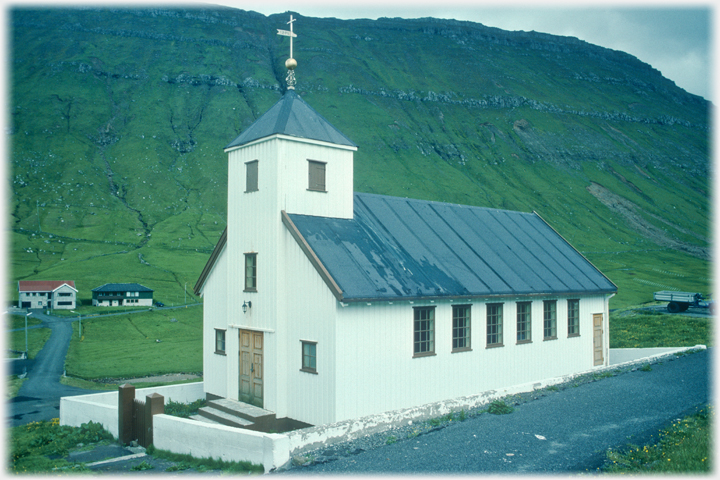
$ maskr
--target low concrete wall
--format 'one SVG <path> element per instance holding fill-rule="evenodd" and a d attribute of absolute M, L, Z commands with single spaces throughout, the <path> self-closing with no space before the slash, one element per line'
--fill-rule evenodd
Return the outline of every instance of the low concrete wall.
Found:
<path fill-rule="evenodd" d="M 91 421 L 102 424 L 104 428 L 117 438 L 119 434 L 118 425 L 118 391 L 69 397 L 61 397 L 60 402 L 60 424 L 79 427 L 84 423 Z M 153 393 L 157 393 L 165 397 L 165 403 L 171 400 L 176 402 L 189 403 L 205 396 L 202 382 L 194 383 L 136 389 L 136 398 L 142 399 Z"/>
<path fill-rule="evenodd" d="M 165 415 L 155 415 L 153 419 L 153 426 L 154 444 L 156 448 L 180 454 L 188 454 L 196 458 L 214 458 L 226 461 L 247 461 L 257 464 L 262 464 L 266 472 L 283 465 L 289 461 L 289 442 L 287 436 L 282 434 L 271 434 L 207 423 Z"/>
<path fill-rule="evenodd" d="M 110 392 L 106 393 L 85 395 L 70 397 L 62 397 L 60 400 L 60 408 L 59 419 L 61 425 L 80 427 L 83 423 L 92 422 L 99 423 L 115 437 L 117 438 L 119 434 L 118 425 L 118 407 L 117 392 Z"/>

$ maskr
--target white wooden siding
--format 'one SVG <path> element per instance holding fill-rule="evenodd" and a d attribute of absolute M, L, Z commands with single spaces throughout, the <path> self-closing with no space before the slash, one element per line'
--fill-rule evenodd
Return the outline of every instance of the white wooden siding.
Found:
<path fill-rule="evenodd" d="M 299 358 L 300 346 L 296 347 L 294 354 L 287 349 L 297 339 L 291 336 L 286 322 L 292 322 L 297 307 L 288 301 L 286 248 L 285 237 L 289 236 L 281 220 L 281 211 L 346 218 L 352 218 L 353 194 L 353 149 L 335 147 L 301 140 L 277 137 L 270 140 L 256 142 L 229 152 L 228 159 L 228 196 L 227 269 L 226 273 L 228 333 L 226 337 L 227 363 L 227 397 L 237 399 L 239 366 L 237 332 L 239 328 L 263 332 L 264 392 L 264 408 L 274 411 L 281 418 L 290 407 L 286 402 L 292 370 L 285 364 Z M 308 159 L 326 162 L 326 192 L 308 191 Z M 257 292 L 244 292 L 245 268 L 245 253 L 257 253 Z M 258 190 L 246 193 L 246 162 L 258 161 Z M 253 302 L 244 315 L 241 306 L 245 302 Z M 310 277 L 293 277 L 302 284 Z M 292 288 L 299 288 L 293 281 Z"/>
<path fill-rule="evenodd" d="M 215 354 L 215 329 L 227 329 L 227 304 L 228 298 L 226 286 L 227 270 L 227 249 L 223 249 L 216 261 L 214 267 L 206 279 L 203 291 L 203 361 L 204 383 L 205 392 L 223 397 L 227 397 L 227 370 L 228 356 Z M 231 331 L 226 331 L 226 353 L 228 350 L 228 342 Z"/>
<path fill-rule="evenodd" d="M 330 423 L 336 419 L 336 336 L 335 319 L 337 302 L 328 288 L 287 230 L 284 236 L 284 242 L 287 247 L 285 260 L 286 270 L 285 286 L 286 324 L 287 335 L 284 359 L 287 364 L 287 394 L 280 398 L 286 405 L 282 411 L 292 418 L 315 425 Z M 301 344 L 302 340 L 317 342 L 316 374 L 301 372 Z"/>
<path fill-rule="evenodd" d="M 602 297 L 580 299 L 580 337 L 567 337 L 567 307 L 565 298 L 558 298 L 557 340 L 543 340 L 543 299 L 534 299 L 532 307 L 532 343 L 516 344 L 516 301 L 527 301 L 521 298 L 503 300 L 503 346 L 486 348 L 486 311 L 484 302 L 472 302 L 471 351 L 452 353 L 452 303 L 409 302 L 351 305 L 339 309 L 337 334 L 337 413 L 335 421 L 462 396 L 587 370 L 593 368 L 592 314 L 606 312 L 606 300 Z M 435 355 L 413 358 L 413 306 L 435 306 Z"/>

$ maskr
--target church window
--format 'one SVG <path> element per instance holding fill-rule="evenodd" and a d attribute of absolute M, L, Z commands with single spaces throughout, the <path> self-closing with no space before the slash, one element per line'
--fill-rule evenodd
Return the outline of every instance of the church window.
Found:
<path fill-rule="evenodd" d="M 568 336 L 579 336 L 579 300 L 577 299 L 567 300 L 568 306 Z"/>
<path fill-rule="evenodd" d="M 257 253 L 245 253 L 245 291 L 257 291 Z"/>
<path fill-rule="evenodd" d="M 517 343 L 529 343 L 531 340 L 531 310 L 532 302 L 517 302 Z"/>
<path fill-rule="evenodd" d="M 301 371 L 312 373 L 317 373 L 316 361 L 316 350 L 317 344 L 316 342 L 302 341 L 302 364 Z"/>
<path fill-rule="evenodd" d="M 470 350 L 470 333 L 471 307 L 468 305 L 463 305 L 461 306 L 453 306 L 452 343 L 452 351 L 454 352 Z"/>
<path fill-rule="evenodd" d="M 258 191 L 258 162 L 256 159 L 255 161 L 247 162 L 246 165 L 246 193 L 251 192 Z"/>
<path fill-rule="evenodd" d="M 557 339 L 557 302 L 554 300 L 548 300 L 544 302 L 544 340 Z"/>
<path fill-rule="evenodd" d="M 486 335 L 487 347 L 495 346 L 503 346 L 503 304 L 487 304 L 486 309 L 487 316 Z"/>
<path fill-rule="evenodd" d="M 434 355 L 434 317 L 435 307 L 415 307 L 414 310 L 414 357 L 432 355 Z"/>
<path fill-rule="evenodd" d="M 308 160 L 309 170 L 309 182 L 308 189 L 314 191 L 326 191 L 326 180 L 325 176 L 326 170 L 326 164 L 323 162 Z"/>
<path fill-rule="evenodd" d="M 226 330 L 215 329 L 215 354 L 225 354 L 225 340 Z"/>

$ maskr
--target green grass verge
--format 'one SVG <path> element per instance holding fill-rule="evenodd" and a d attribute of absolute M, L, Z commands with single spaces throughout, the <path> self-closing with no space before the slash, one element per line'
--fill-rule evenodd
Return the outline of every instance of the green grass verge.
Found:
<path fill-rule="evenodd" d="M 60 426 L 57 418 L 50 421 L 34 422 L 10 429 L 10 461 L 9 470 L 15 473 L 37 473 L 50 472 L 56 469 L 60 469 L 65 473 L 72 473 L 80 471 L 86 471 L 85 465 L 72 463 L 63 459 L 68 453 L 80 443 L 86 444 L 112 440 L 112 435 L 99 424 L 91 422 L 84 424 L 80 427 Z"/>
<path fill-rule="evenodd" d="M 625 448 L 617 451 L 608 451 L 607 456 L 607 464 L 601 469 L 607 473 L 617 474 L 652 473 L 708 473 L 712 471 L 711 439 L 712 429 L 712 423 L 709 418 L 714 416 L 714 411 L 712 407 L 708 406 L 697 413 L 686 417 L 673 423 L 669 428 L 664 429 L 659 432 L 659 440 L 656 444 L 643 446 L 629 445 Z"/>
<path fill-rule="evenodd" d="M 712 347 L 712 332 L 711 328 L 713 317 L 692 317 L 680 315 L 670 315 L 662 313 L 653 313 L 623 312 L 610 314 L 610 348 L 641 348 L 664 347 L 686 347 L 700 344 Z"/>
<path fill-rule="evenodd" d="M 20 315 L 12 315 L 9 324 L 9 330 L 23 329 L 9 332 L 7 336 L 8 344 L 8 348 L 12 350 L 21 351 L 25 351 L 25 345 L 24 316 Z M 51 334 L 50 328 L 29 328 L 27 332 L 28 336 L 28 356 L 32 360 L 43 347 Z M 30 316 L 28 319 L 28 327 L 39 325 L 43 322 Z"/>
<path fill-rule="evenodd" d="M 178 463 L 175 467 L 165 471 L 175 471 L 186 470 L 191 468 L 198 472 L 203 472 L 211 470 L 220 470 L 226 473 L 253 473 L 260 474 L 264 473 L 264 466 L 245 461 L 237 462 L 227 462 L 219 459 L 207 458 L 203 458 L 199 459 L 186 454 L 178 454 L 156 448 L 151 444 L 147 449 L 147 453 L 155 457 Z"/>
<path fill-rule="evenodd" d="M 11 375 L 8 380 L 7 389 L 5 395 L 7 399 L 14 398 L 17 394 L 22 385 L 27 378 L 20 379 L 15 375 Z"/>
<path fill-rule="evenodd" d="M 81 337 L 79 334 L 77 322 L 73 324 L 74 331 L 66 360 L 66 370 L 69 375 L 87 380 L 109 378 L 133 378 L 170 373 L 202 371 L 202 307 L 197 306 L 172 310 L 160 310 L 115 316 L 83 319 Z"/>

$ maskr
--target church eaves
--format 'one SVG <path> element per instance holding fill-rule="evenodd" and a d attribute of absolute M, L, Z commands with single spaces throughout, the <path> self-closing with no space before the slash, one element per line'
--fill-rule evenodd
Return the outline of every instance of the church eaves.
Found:
<path fill-rule="evenodd" d="M 279 101 L 227 146 L 225 150 L 235 148 L 263 138 L 278 134 L 294 137 L 353 147 L 357 146 L 311 107 L 293 90 L 288 90 Z"/>

